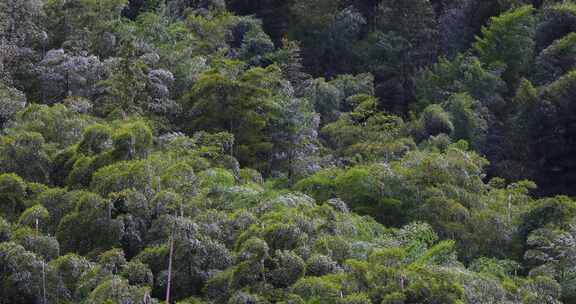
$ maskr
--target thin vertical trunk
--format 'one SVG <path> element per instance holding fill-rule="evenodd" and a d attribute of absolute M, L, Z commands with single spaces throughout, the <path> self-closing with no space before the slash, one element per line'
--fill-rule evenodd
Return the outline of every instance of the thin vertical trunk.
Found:
<path fill-rule="evenodd" d="M 112 297 L 115 302 L 118 302 L 118 295 L 116 285 L 116 274 L 118 270 L 117 271 L 116 265 L 114 265 L 112 271 Z"/>
<path fill-rule="evenodd" d="M 511 194 L 508 194 L 507 205 L 508 205 L 507 208 L 507 212 L 508 222 L 511 223 L 511 212 L 512 206 L 511 202 L 512 196 Z"/>
<path fill-rule="evenodd" d="M 166 304 L 169 304 L 170 302 L 170 294 L 172 270 L 172 266 L 173 248 L 173 238 L 171 238 L 170 243 L 169 263 L 168 270 L 168 278 L 166 294 Z"/>
<path fill-rule="evenodd" d="M 46 284 L 45 267 L 45 263 L 46 262 L 42 261 L 42 282 L 43 296 L 43 300 L 42 304 L 47 304 L 46 289 Z"/>
<path fill-rule="evenodd" d="M 173 227 L 170 238 L 170 249 L 169 254 L 168 275 L 165 304 L 169 304 L 170 302 L 170 291 L 171 287 L 172 271 L 172 265 L 174 246 L 174 227 Z"/>

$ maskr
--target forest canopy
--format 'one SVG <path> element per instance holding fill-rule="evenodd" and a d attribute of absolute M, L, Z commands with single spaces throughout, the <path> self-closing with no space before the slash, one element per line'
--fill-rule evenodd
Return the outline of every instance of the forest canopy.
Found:
<path fill-rule="evenodd" d="M 572 0 L 27 0 L 1 0 L 0 5 L 0 304 L 217 304 L 549 304 L 576 303 L 576 2 Z"/>

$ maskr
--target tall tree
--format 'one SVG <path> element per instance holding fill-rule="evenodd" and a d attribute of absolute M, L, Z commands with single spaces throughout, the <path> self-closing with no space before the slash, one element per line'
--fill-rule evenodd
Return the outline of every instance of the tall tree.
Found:
<path fill-rule="evenodd" d="M 534 38 L 534 26 L 533 7 L 528 5 L 513 9 L 499 16 L 492 18 L 488 26 L 482 28 L 482 35 L 473 46 L 479 55 L 480 60 L 484 63 L 490 66 L 495 67 L 501 66 L 505 71 L 503 75 L 503 79 L 508 82 L 509 87 L 514 90 L 518 84 L 520 74 L 526 71 L 533 58 Z"/>

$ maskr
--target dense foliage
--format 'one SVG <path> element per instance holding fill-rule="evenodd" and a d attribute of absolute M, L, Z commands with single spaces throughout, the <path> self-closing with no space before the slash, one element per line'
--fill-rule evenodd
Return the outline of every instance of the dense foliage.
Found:
<path fill-rule="evenodd" d="M 1 0 L 0 5 L 0 304 L 150 304 L 154 303 L 303 304 L 541 304 L 576 303 L 576 129 L 576 2 L 569 0 L 165 0 Z"/>

